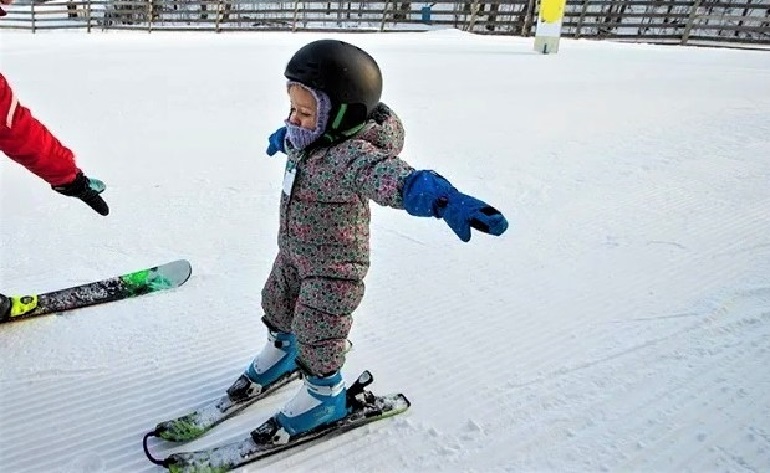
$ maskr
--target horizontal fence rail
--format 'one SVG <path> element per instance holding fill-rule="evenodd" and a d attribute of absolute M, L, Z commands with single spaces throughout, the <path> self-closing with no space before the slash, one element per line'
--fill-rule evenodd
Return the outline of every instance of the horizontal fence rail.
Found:
<path fill-rule="evenodd" d="M 409 1 L 337 1 L 331 2 L 218 0 L 67 0 L 24 2 L 18 0 L 8 9 L 8 15 L 0 21 L 0 29 L 19 29 L 33 32 L 58 29 L 170 31 L 211 31 L 216 32 L 253 30 L 324 31 L 423 31 L 441 28 L 454 28 L 480 34 L 531 36 L 535 33 L 540 4 L 540 0 L 490 0 L 413 2 Z M 658 43 L 692 44 L 696 42 L 735 43 L 770 45 L 770 0 L 567 0 L 562 27 L 562 36 L 578 38 L 617 39 Z"/>

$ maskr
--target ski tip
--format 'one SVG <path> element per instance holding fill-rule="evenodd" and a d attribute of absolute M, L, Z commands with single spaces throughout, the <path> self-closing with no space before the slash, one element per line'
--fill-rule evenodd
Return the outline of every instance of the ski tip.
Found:
<path fill-rule="evenodd" d="M 192 266 L 189 260 L 185 258 L 180 258 L 170 263 L 173 264 L 178 264 L 184 266 L 185 266 L 190 269 L 190 272 L 192 270 Z"/>
<path fill-rule="evenodd" d="M 192 264 L 186 259 L 179 259 L 158 266 L 152 269 L 161 274 L 166 278 L 173 282 L 173 286 L 177 287 L 182 285 L 188 281 L 192 274 Z"/>
<path fill-rule="evenodd" d="M 181 266 L 185 268 L 186 277 L 184 279 L 180 284 L 180 285 L 186 282 L 191 277 L 192 273 L 192 266 L 190 262 L 188 260 L 184 259 L 177 260 Z"/>
<path fill-rule="evenodd" d="M 175 269 L 183 273 L 185 272 L 190 273 L 192 272 L 192 266 L 189 260 L 185 259 L 186 258 L 181 258 L 167 263 L 158 267 L 161 268 Z"/>
<path fill-rule="evenodd" d="M 143 440 L 143 449 L 145 454 L 150 461 L 155 464 L 165 466 L 165 460 L 160 460 L 156 458 L 150 453 L 148 445 L 148 439 L 152 437 L 158 437 L 158 433 L 157 429 L 144 435 Z"/>

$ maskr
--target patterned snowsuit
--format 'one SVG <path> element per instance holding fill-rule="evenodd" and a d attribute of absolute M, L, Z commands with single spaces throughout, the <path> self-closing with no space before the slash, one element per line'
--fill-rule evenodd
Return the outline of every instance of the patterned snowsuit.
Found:
<path fill-rule="evenodd" d="M 355 136 L 339 144 L 313 149 L 308 153 L 294 149 L 286 142 L 287 163 L 280 208 L 280 222 L 278 240 L 279 251 L 262 292 L 262 307 L 268 324 L 282 332 L 291 332 L 297 337 L 299 348 L 299 362 L 313 374 L 322 375 L 336 371 L 344 364 L 347 336 L 352 326 L 352 314 L 363 298 L 365 277 L 369 267 L 369 200 L 397 209 L 403 209 L 402 190 L 404 180 L 414 169 L 398 157 L 404 142 L 403 126 L 397 114 L 381 103 L 363 129 Z"/>

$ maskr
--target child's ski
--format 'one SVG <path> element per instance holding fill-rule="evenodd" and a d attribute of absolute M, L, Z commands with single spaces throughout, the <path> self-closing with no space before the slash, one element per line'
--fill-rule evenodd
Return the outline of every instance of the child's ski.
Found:
<path fill-rule="evenodd" d="M 273 383 L 263 389 L 258 393 L 248 393 L 242 397 L 234 396 L 229 393 L 222 396 L 201 406 L 192 412 L 176 419 L 159 423 L 151 433 L 147 434 L 147 437 L 155 436 L 171 442 L 187 442 L 198 438 L 219 424 L 243 411 L 245 408 L 266 397 L 299 377 L 297 370 L 278 379 Z"/>
<path fill-rule="evenodd" d="M 181 259 L 169 263 L 105 279 L 63 289 L 45 293 L 17 296 L 12 296 L 8 299 L 10 308 L 4 313 L 0 312 L 0 323 L 17 321 L 47 314 L 72 310 L 98 304 L 106 303 L 178 287 L 185 283 L 190 277 L 193 268 L 187 260 Z"/>
<path fill-rule="evenodd" d="M 286 385 L 299 378 L 299 371 L 296 370 L 285 374 L 266 386 L 261 388 L 257 392 L 256 384 L 250 382 L 244 373 L 228 390 L 227 393 L 202 405 L 193 411 L 176 419 L 160 422 L 151 433 L 147 434 L 148 437 L 157 437 L 170 442 L 189 442 L 202 436 L 217 425 L 238 414 L 249 406 L 271 394 Z M 352 344 L 348 341 L 346 352 L 352 350 Z"/>
<path fill-rule="evenodd" d="M 150 461 L 166 468 L 172 473 L 223 473 L 312 441 L 320 440 L 349 431 L 375 421 L 400 414 L 410 408 L 410 401 L 402 394 L 379 396 L 363 389 L 373 381 L 371 373 L 365 370 L 347 391 L 348 415 L 336 422 L 322 426 L 314 430 L 291 438 L 285 443 L 276 440 L 277 424 L 273 418 L 269 419 L 243 439 L 207 449 L 191 452 L 174 453 L 163 460 L 153 457 L 148 448 L 147 441 L 150 436 L 158 436 L 155 432 L 148 433 L 144 439 L 144 450 Z"/>

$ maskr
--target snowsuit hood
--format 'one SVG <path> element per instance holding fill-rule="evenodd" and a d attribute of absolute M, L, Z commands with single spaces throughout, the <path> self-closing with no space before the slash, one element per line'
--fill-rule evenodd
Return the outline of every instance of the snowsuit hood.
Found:
<path fill-rule="evenodd" d="M 390 156 L 396 156 L 400 154 L 403 148 L 404 142 L 404 127 L 399 117 L 386 105 L 380 102 L 373 112 L 370 118 L 356 137 L 358 139 L 366 141 Z"/>

